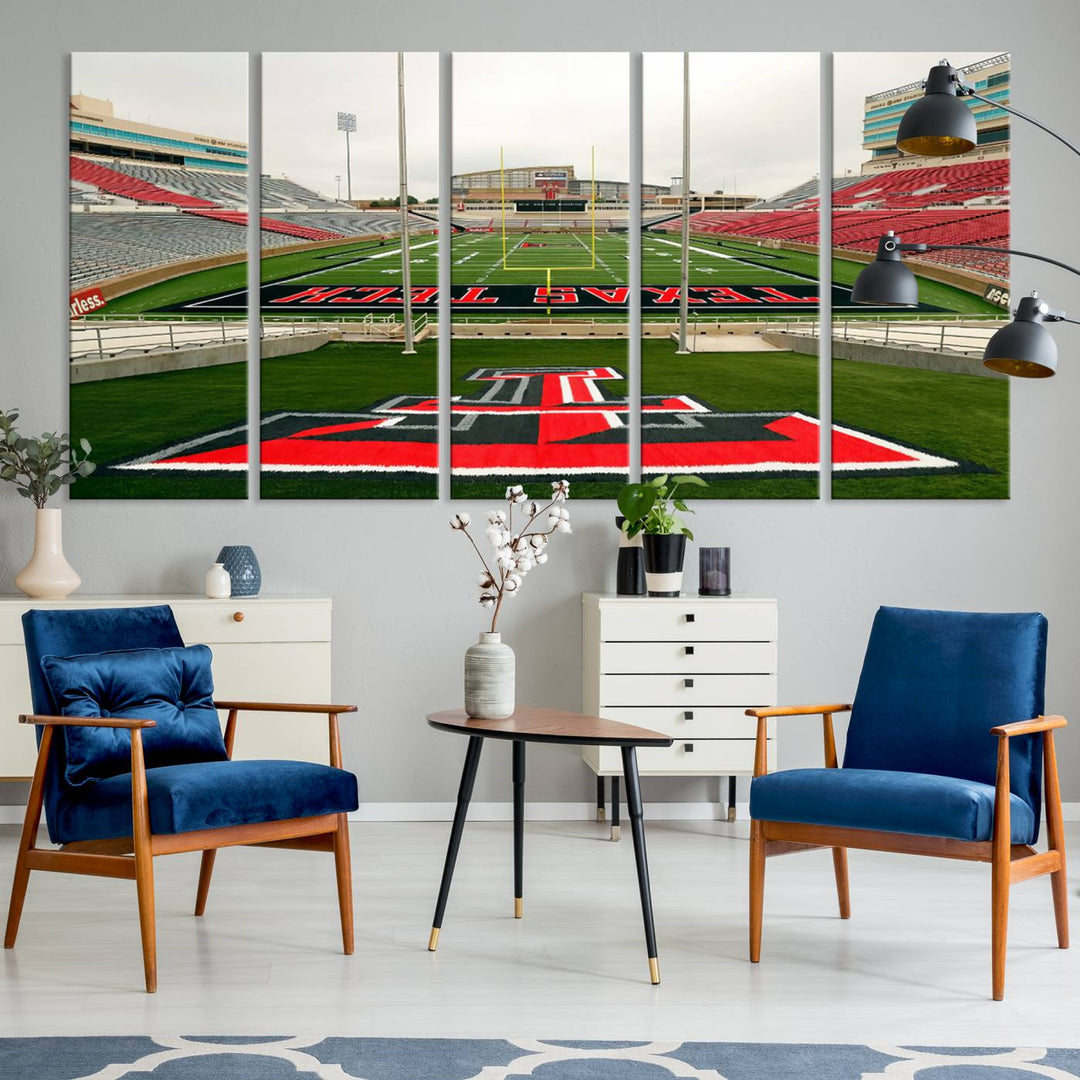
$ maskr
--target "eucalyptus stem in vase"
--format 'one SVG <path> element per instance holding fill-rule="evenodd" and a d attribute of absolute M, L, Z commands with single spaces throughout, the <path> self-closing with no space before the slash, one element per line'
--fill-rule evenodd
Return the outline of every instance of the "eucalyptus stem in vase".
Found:
<path fill-rule="evenodd" d="M 450 528 L 463 534 L 474 550 L 482 567 L 478 580 L 480 606 L 491 611 L 490 629 L 481 633 L 479 642 L 468 649 L 465 656 L 464 680 L 465 710 L 473 718 L 500 719 L 511 715 L 514 709 L 515 659 L 512 649 L 502 642 L 498 627 L 504 599 L 518 595 L 528 573 L 547 562 L 549 544 L 554 534 L 571 532 L 569 512 L 563 504 L 569 497 L 569 481 L 552 481 L 550 499 L 545 503 L 530 500 L 521 484 L 506 488 L 506 508 L 488 512 L 484 535 L 492 551 L 486 557 L 470 530 L 471 516 L 463 511 L 450 518 Z"/>
<path fill-rule="evenodd" d="M 62 546 L 61 510 L 47 507 L 47 501 L 61 489 L 92 473 L 96 467 L 89 459 L 92 447 L 84 437 L 75 446 L 66 433 L 46 432 L 37 437 L 21 435 L 16 427 L 19 410 L 0 410 L 0 482 L 11 483 L 21 496 L 35 505 L 35 543 L 32 559 L 15 578 L 16 587 L 33 598 L 64 598 L 79 587 L 81 579 L 64 557 Z"/>

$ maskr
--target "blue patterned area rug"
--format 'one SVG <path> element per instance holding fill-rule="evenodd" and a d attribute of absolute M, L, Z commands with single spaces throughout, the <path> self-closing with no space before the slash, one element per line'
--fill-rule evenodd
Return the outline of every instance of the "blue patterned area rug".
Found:
<path fill-rule="evenodd" d="M 291 1080 L 511 1080 L 530 1077 L 540 1080 L 845 1080 L 1025 1080 L 1036 1077 L 1064 1080 L 1080 1077 L 1080 1049 L 921 1047 L 843 1045 L 533 1040 L 417 1039 L 187 1036 L 0 1039 L 0 1076 L 5 1080 Z"/>

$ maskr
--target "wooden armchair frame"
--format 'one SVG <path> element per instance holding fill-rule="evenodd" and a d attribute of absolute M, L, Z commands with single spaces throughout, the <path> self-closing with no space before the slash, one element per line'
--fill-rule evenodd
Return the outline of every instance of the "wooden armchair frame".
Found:
<path fill-rule="evenodd" d="M 841 918 L 850 918 L 850 906 L 846 848 L 851 848 L 933 856 L 991 863 L 992 945 L 992 990 L 994 1001 L 1004 998 L 1009 893 L 1011 884 L 1050 874 L 1058 944 L 1063 950 L 1069 946 L 1065 844 L 1060 790 L 1053 731 L 1068 725 L 1064 717 L 1054 715 L 995 726 L 987 734 L 998 739 L 993 829 L 990 841 L 973 841 L 851 828 L 753 819 L 750 836 L 750 911 L 749 948 L 751 962 L 760 962 L 764 890 L 765 862 L 768 857 L 831 846 Z M 1048 851 L 1038 852 L 1033 846 L 1011 844 L 1010 777 L 1009 738 L 1029 734 L 1043 735 L 1043 763 Z M 832 715 L 852 709 L 848 703 L 747 709 L 746 715 L 758 718 L 754 777 L 767 773 L 767 724 L 769 717 L 821 715 L 823 724 L 825 767 L 838 768 Z"/>
<path fill-rule="evenodd" d="M 146 989 L 149 994 L 157 990 L 157 976 L 153 857 L 191 851 L 203 851 L 194 914 L 203 915 L 217 851 L 221 847 L 248 845 L 330 852 L 334 854 L 343 948 L 347 956 L 354 952 L 354 933 L 351 868 L 347 814 L 342 813 L 158 835 L 151 831 L 142 730 L 156 726 L 154 720 L 21 715 L 18 722 L 43 727 L 16 863 L 3 947 L 14 948 L 31 870 L 38 870 L 128 879 L 136 882 Z M 131 737 L 133 837 L 68 842 L 56 850 L 38 849 L 37 838 L 44 801 L 46 777 L 55 728 L 77 726 L 128 729 Z M 227 757 L 232 758 L 238 714 L 250 711 L 325 715 L 329 723 L 329 757 L 332 767 L 342 768 L 339 715 L 357 711 L 356 705 L 334 705 L 215 701 L 215 709 L 228 712 L 224 738 Z"/>

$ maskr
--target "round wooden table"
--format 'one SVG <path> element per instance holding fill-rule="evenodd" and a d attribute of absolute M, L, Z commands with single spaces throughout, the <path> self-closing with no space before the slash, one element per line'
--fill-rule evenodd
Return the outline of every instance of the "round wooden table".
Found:
<path fill-rule="evenodd" d="M 636 753 L 637 746 L 662 747 L 670 746 L 674 740 L 665 734 L 603 718 L 551 709 L 520 705 L 510 717 L 499 720 L 471 719 L 460 709 L 428 714 L 427 721 L 433 728 L 470 736 L 428 948 L 436 950 L 483 743 L 487 737 L 512 741 L 512 778 L 514 797 L 514 855 L 515 919 L 523 916 L 523 864 L 525 743 L 532 742 L 578 745 L 605 745 L 621 747 L 627 804 L 630 818 L 651 980 L 654 985 L 660 982 L 646 852 L 641 795 Z"/>

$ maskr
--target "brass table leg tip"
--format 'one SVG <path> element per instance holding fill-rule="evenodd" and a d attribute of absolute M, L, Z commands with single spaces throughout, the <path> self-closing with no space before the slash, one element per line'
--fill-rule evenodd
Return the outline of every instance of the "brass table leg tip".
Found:
<path fill-rule="evenodd" d="M 597 808 L 596 815 L 596 822 L 602 823 L 605 821 L 606 815 L 605 809 L 601 808 Z"/>
<path fill-rule="evenodd" d="M 523 916 L 523 898 L 517 897 L 514 902 L 514 915 L 515 919 L 521 919 Z"/>
<path fill-rule="evenodd" d="M 658 959 L 650 956 L 649 961 L 650 980 L 653 985 L 657 985 L 660 983 L 660 979 L 658 963 Z"/>
<path fill-rule="evenodd" d="M 431 931 L 428 944 L 428 950 L 433 952 L 436 951 L 441 928 L 434 927 Z"/>
<path fill-rule="evenodd" d="M 620 841 L 621 831 L 621 826 L 612 826 L 610 832 L 610 841 Z"/>

